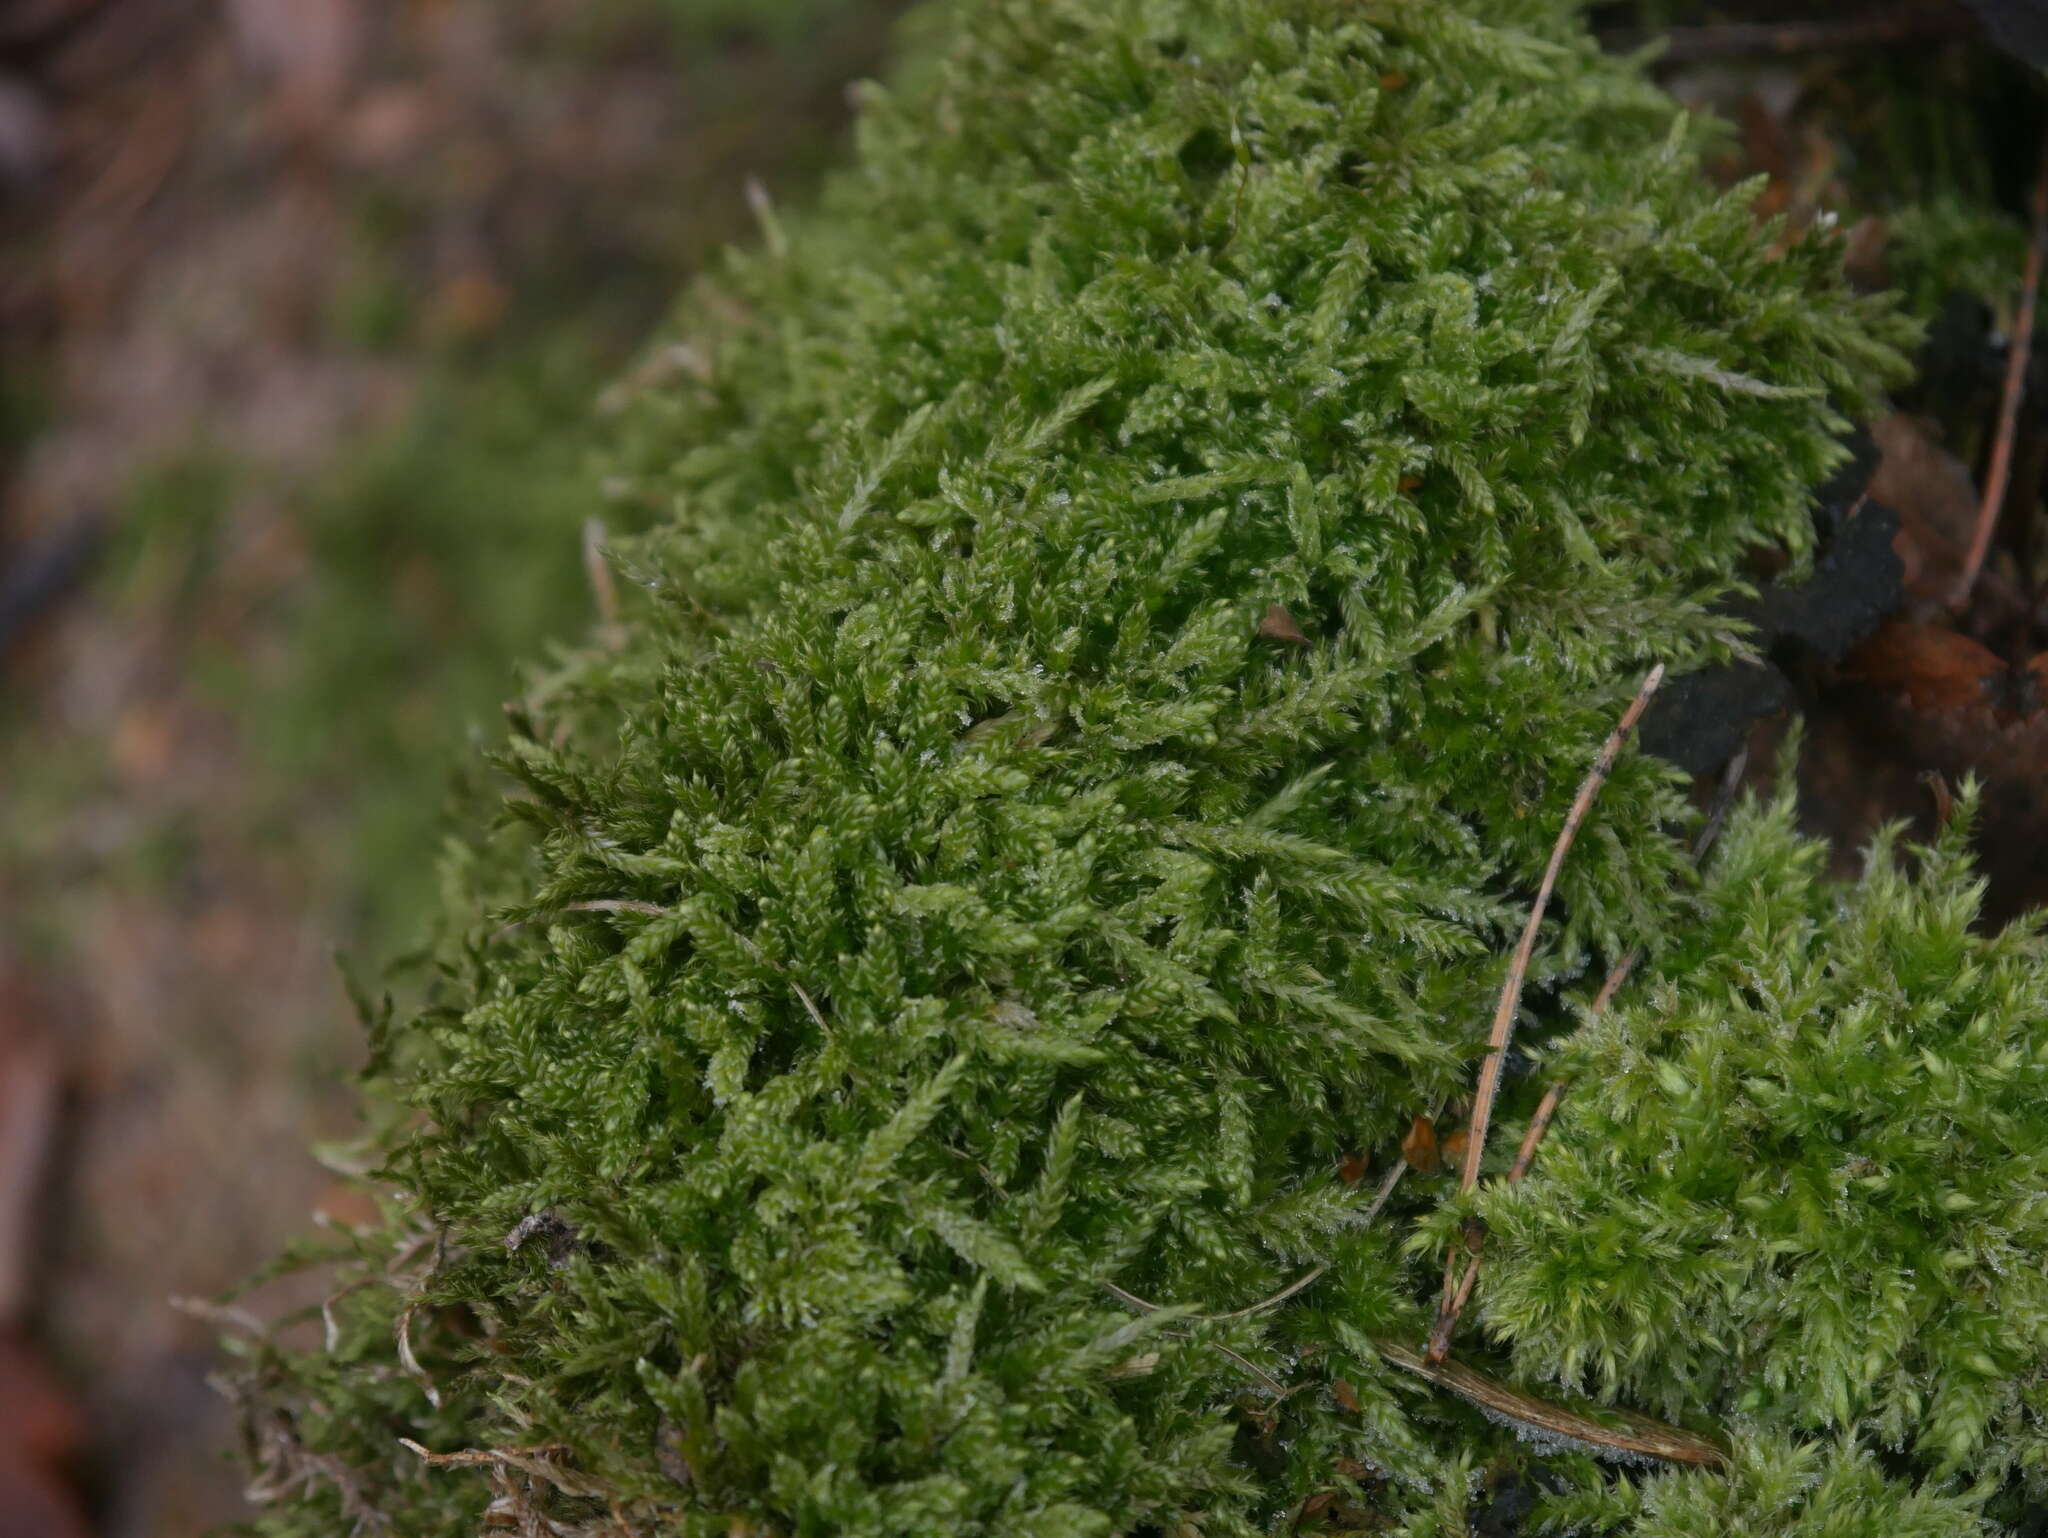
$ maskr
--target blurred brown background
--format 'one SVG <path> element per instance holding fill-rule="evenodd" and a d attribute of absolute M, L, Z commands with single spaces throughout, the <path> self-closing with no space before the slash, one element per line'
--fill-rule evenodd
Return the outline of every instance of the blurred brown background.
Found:
<path fill-rule="evenodd" d="M 0 0 L 0 1535 L 189 1535 L 242 1515 L 227 1409 L 208 1387 L 214 1328 L 172 1309 L 172 1295 L 213 1295 L 252 1270 L 323 1207 L 345 1218 L 351 1199 L 305 1150 L 348 1133 L 356 1032 L 329 952 L 342 945 L 368 970 L 415 936 L 431 897 L 443 786 L 527 657 L 590 623 L 579 541 L 598 500 L 591 405 L 693 266 L 747 225 L 746 178 L 794 194 L 832 149 L 850 80 L 874 68 L 887 41 L 889 0 Z"/>

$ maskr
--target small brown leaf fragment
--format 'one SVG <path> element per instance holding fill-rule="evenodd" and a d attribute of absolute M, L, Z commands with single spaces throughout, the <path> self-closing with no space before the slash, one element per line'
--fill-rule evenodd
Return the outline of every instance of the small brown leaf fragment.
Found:
<path fill-rule="evenodd" d="M 1383 90 L 1391 92 L 1400 90 L 1408 84 L 1409 77 L 1402 71 L 1391 71 L 1382 74 L 1379 79 L 1380 86 Z"/>
<path fill-rule="evenodd" d="M 1282 604 L 1274 603 L 1268 607 L 1258 626 L 1258 634 L 1264 638 L 1292 644 L 1307 645 L 1309 639 L 1301 630 L 1290 612 Z"/>
<path fill-rule="evenodd" d="M 1484 1219 L 1475 1215 L 1466 1218 L 1461 1227 L 1461 1236 L 1467 1250 L 1474 1255 L 1481 1253 L 1488 1229 Z"/>
<path fill-rule="evenodd" d="M 1333 1471 L 1345 1477 L 1357 1480 L 1377 1480 L 1378 1476 L 1366 1466 L 1354 1460 L 1343 1458 L 1332 1459 L 1331 1467 Z"/>
<path fill-rule="evenodd" d="M 1419 1115 L 1413 1118 L 1410 1131 L 1403 1140 L 1402 1152 L 1409 1166 L 1424 1175 L 1436 1173 L 1443 1163 L 1433 1120 L 1427 1116 Z"/>
<path fill-rule="evenodd" d="M 1302 1520 L 1320 1513 L 1331 1505 L 1336 1498 L 1336 1491 L 1323 1491 L 1310 1496 L 1304 1501 L 1299 1515 Z"/>
<path fill-rule="evenodd" d="M 1469 1128 L 1462 1125 L 1441 1141 L 1440 1154 L 1445 1163 L 1459 1164 L 1463 1161 L 1469 1141 Z"/>
<path fill-rule="evenodd" d="M 1354 1414 L 1360 1413 L 1362 1407 L 1354 1386 L 1343 1378 L 1332 1379 L 1332 1393 L 1338 1404 L 1345 1410 Z"/>
<path fill-rule="evenodd" d="M 1353 1153 L 1340 1160 L 1338 1167 L 1339 1178 L 1346 1184 L 1355 1186 L 1363 1179 L 1370 1166 L 1368 1158 L 1363 1153 Z"/>
<path fill-rule="evenodd" d="M 1403 476 L 1398 483 L 1398 490 L 1403 493 L 1408 493 L 1420 488 L 1423 483 L 1420 477 L 1412 476 Z"/>
<path fill-rule="evenodd" d="M 1868 491 L 1871 499 L 1898 512 L 1901 526 L 1892 544 L 1901 561 L 1909 611 L 1925 619 L 1939 612 L 1962 568 L 1980 500 L 1971 472 L 1963 462 L 1937 442 L 1931 431 L 1910 415 L 1895 414 L 1874 424 L 1870 431 L 1882 457 Z"/>
<path fill-rule="evenodd" d="M 1984 708 L 2000 697 L 2006 666 L 1997 654 L 1967 636 L 1942 627 L 1891 619 L 1845 659 L 1844 673 L 1873 685 L 1899 693 L 1914 710 L 1925 713 L 1941 713 Z"/>

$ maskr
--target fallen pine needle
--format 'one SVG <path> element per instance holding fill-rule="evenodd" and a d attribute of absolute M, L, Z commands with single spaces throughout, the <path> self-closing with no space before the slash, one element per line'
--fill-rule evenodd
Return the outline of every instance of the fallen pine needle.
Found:
<path fill-rule="evenodd" d="M 1492 1112 L 1527 973 L 1548 904 L 1570 848 L 1596 796 L 1605 783 L 1624 744 L 1663 680 L 1665 668 L 1661 663 L 1653 667 L 1599 751 L 1570 808 L 1558 836 L 1504 981 L 1489 1035 L 1489 1052 L 1482 1066 L 1469 1124 L 1459 1191 L 1470 1192 L 1478 1183 Z M 1429 1342 L 1429 1359 L 1440 1361 L 1470 1285 L 1457 1287 L 1454 1282 L 1458 1257 L 1455 1251 L 1446 1260 L 1442 1302 Z"/>
<path fill-rule="evenodd" d="M 1747 752 L 1744 748 L 1729 761 L 1707 817 L 1689 853 L 1689 863 L 1696 868 L 1700 866 L 1718 838 L 1746 772 Z M 1514 1162 L 1506 1177 L 1508 1184 L 1517 1184 L 1526 1176 L 1566 1089 L 1562 1079 L 1549 1085 L 1530 1122 Z M 1589 1018 L 1601 1016 L 1642 958 L 1643 949 L 1638 945 L 1624 955 L 1607 977 L 1589 1009 Z"/>
<path fill-rule="evenodd" d="M 2024 396 L 2033 340 L 2037 300 L 2048 243 L 2048 142 L 2044 142 L 2032 198 L 2032 231 L 2023 273 L 2021 298 L 2014 331 L 2009 344 L 1998 425 L 1972 540 L 1949 600 L 1951 609 L 1959 612 L 1966 607 L 1988 554 L 2010 478 L 2019 409 Z"/>
<path fill-rule="evenodd" d="M 1665 669 L 1660 663 L 1652 668 L 1622 717 L 1601 748 L 1568 813 L 1553 850 L 1510 965 L 1490 1030 L 1488 1055 L 1483 1065 L 1471 1115 L 1459 1191 L 1470 1191 L 1478 1182 L 1492 1110 L 1527 971 L 1547 907 L 1568 852 L 1597 794 L 1609 776 L 1622 747 L 1661 684 Z"/>
<path fill-rule="evenodd" d="M 1584 1445 L 1589 1452 L 1609 1458 L 1642 1458 L 1711 1468 L 1725 1462 L 1725 1451 L 1706 1438 L 1628 1410 L 1603 1409 L 1595 1416 L 1537 1399 L 1466 1364 L 1449 1360 L 1433 1360 L 1393 1341 L 1374 1340 L 1375 1347 L 1388 1362 L 1522 1428 Z"/>

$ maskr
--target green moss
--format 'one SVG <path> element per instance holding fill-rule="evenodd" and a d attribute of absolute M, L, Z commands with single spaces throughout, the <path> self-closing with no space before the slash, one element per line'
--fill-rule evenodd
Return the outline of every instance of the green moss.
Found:
<path fill-rule="evenodd" d="M 1622 1480 L 1544 1503 L 1535 1530 L 1552 1534 L 1629 1533 L 1634 1538 L 1736 1538 L 1970 1538 L 1990 1532 L 1969 1500 L 1928 1490 L 1915 1490 L 1885 1476 L 1875 1458 L 1847 1443 L 1828 1446 L 1762 1439 L 1738 1446 L 1728 1472 L 1673 1471 L 1636 1483 Z"/>
<path fill-rule="evenodd" d="M 956 8 L 915 70 L 868 101 L 858 163 L 696 298 L 629 415 L 626 488 L 672 516 L 628 556 L 656 609 L 623 651 L 578 659 L 533 694 L 505 755 L 528 841 L 478 878 L 504 898 L 453 954 L 432 1008 L 378 1030 L 380 1085 L 416 1115 L 387 1148 L 393 1227 L 358 1238 L 366 1281 L 335 1305 L 331 1350 L 256 1353 L 248 1381 L 282 1498 L 270 1531 L 332 1534 L 372 1507 L 412 1534 L 469 1532 L 486 1500 L 538 1520 L 690 1535 L 1252 1533 L 1326 1491 L 1425 1533 L 1459 1521 L 1467 1468 L 1516 1444 L 1381 1364 L 1370 1336 L 1423 1331 L 1430 1284 L 1339 1168 L 1467 1084 L 1505 946 L 1584 766 L 1651 658 L 1690 668 L 1741 645 L 1713 608 L 1756 545 L 1807 546 L 1809 489 L 1840 457 L 1829 399 L 1863 408 L 1908 335 L 1884 305 L 1847 296 L 1826 243 L 1771 258 L 1743 203 L 1702 184 L 1693 125 L 1555 4 L 1358 6 L 1350 0 L 993 0 Z M 1626 758 L 1566 871 L 1535 1001 L 1594 958 L 1694 922 L 1670 832 L 1688 815 L 1669 770 Z M 399 1438 L 496 1464 L 427 1466 Z"/>
<path fill-rule="evenodd" d="M 2048 1337 L 2048 1221 L 2040 1197 L 2048 1176 L 2048 1051 L 2048 947 L 2027 923 L 1990 938 L 1971 931 L 1981 893 L 1964 856 L 1968 807 L 1909 877 L 1886 838 L 1875 844 L 1865 878 L 1845 893 L 1822 877 L 1825 849 L 1794 837 L 1789 804 L 1738 819 L 1701 898 L 1701 912 L 1636 1001 L 1578 1032 L 1560 1063 L 1575 1102 L 1532 1180 L 1492 1197 L 1485 1319 L 1530 1377 L 1590 1381 L 1605 1392 L 1676 1413 L 1731 1415 L 1797 1432 L 1831 1430 L 1911 1452 L 1921 1467 L 1994 1479 L 2012 1469 L 2047 1473 L 2041 1342 Z"/>

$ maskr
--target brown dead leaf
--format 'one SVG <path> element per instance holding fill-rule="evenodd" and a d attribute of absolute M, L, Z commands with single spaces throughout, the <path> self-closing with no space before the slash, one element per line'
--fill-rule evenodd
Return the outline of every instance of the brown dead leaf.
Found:
<path fill-rule="evenodd" d="M 1442 1152 L 1438 1143 L 1434 1122 L 1430 1117 L 1419 1115 L 1413 1118 L 1411 1129 L 1402 1142 L 1402 1152 L 1409 1166 L 1421 1174 L 1434 1174 L 1443 1167 Z"/>
<path fill-rule="evenodd" d="M 1268 607 L 1258 626 L 1258 634 L 1264 638 L 1292 644 L 1308 644 L 1308 637 L 1303 633 L 1287 608 L 1275 602 Z"/>
<path fill-rule="evenodd" d="M 1354 1386 L 1342 1377 L 1331 1380 L 1332 1395 L 1342 1408 L 1351 1413 L 1360 1413 L 1362 1407 Z"/>
<path fill-rule="evenodd" d="M 1440 1154 L 1445 1163 L 1454 1165 L 1461 1164 L 1465 1156 L 1469 1143 L 1469 1127 L 1461 1126 L 1441 1141 Z"/>
<path fill-rule="evenodd" d="M 1363 1179 L 1370 1167 L 1370 1160 L 1363 1153 L 1352 1153 L 1339 1160 L 1338 1171 L 1339 1178 L 1346 1184 L 1355 1186 Z"/>
<path fill-rule="evenodd" d="M 1873 499 L 1899 513 L 1902 525 L 1893 545 L 1904 567 L 1903 581 L 1908 600 L 1925 617 L 1944 604 L 1960 570 L 1977 515 L 1978 493 L 1967 466 L 1939 445 L 1918 420 L 1896 413 L 1871 428 L 1882 457 L 1868 492 Z"/>
<path fill-rule="evenodd" d="M 1844 675 L 1899 694 L 1913 711 L 1931 715 L 1991 709 L 2001 697 L 2007 666 L 1995 653 L 1970 638 L 1942 627 L 1890 619 L 1850 654 L 1843 664 Z"/>

